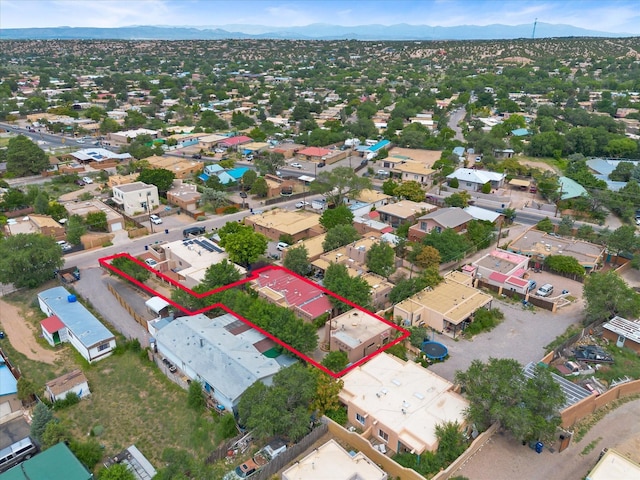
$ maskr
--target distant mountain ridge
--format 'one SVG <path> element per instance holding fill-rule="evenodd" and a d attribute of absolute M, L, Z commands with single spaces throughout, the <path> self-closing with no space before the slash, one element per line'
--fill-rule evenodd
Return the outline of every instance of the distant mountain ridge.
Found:
<path fill-rule="evenodd" d="M 132 26 L 112 28 L 72 27 L 5 29 L 0 30 L 0 39 L 36 40 L 55 39 L 82 39 L 155 40 L 211 40 L 234 39 L 350 40 L 384 40 L 388 41 L 433 40 L 488 40 L 532 38 L 534 23 L 513 26 L 497 24 L 484 26 L 466 25 L 447 27 L 408 24 L 344 26 L 324 24 L 313 24 L 305 26 L 279 27 L 272 27 L 260 25 L 232 25 L 195 27 L 179 26 Z M 580 37 L 625 37 L 634 35 L 620 32 L 615 33 L 592 30 L 561 24 L 538 23 L 535 32 L 535 38 Z"/>

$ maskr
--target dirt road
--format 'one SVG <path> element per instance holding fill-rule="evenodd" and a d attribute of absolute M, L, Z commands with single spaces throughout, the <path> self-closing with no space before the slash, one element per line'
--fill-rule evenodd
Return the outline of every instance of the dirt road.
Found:
<path fill-rule="evenodd" d="M 17 307 L 0 299 L 0 325 L 8 337 L 3 341 L 8 340 L 15 349 L 26 356 L 30 359 L 50 364 L 54 364 L 57 358 L 57 353 L 43 348 L 36 340 L 35 335 L 39 335 L 39 332 L 35 332 L 31 325 L 23 316 Z"/>

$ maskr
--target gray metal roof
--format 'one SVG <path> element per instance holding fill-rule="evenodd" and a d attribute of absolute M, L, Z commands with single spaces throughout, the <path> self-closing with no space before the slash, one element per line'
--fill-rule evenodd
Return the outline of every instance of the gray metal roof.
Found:
<path fill-rule="evenodd" d="M 235 335 L 224 327 L 239 320 L 230 313 L 211 319 L 202 314 L 198 315 L 177 318 L 156 333 L 158 344 L 169 350 L 174 357 L 187 365 L 216 390 L 220 391 L 225 397 L 233 400 L 241 396 L 244 391 L 255 382 L 272 376 L 280 370 L 281 366 L 276 360 L 268 358 L 259 352 L 254 345 L 257 338 L 255 329 L 248 329 L 246 335 L 242 333 Z"/>
<path fill-rule="evenodd" d="M 474 217 L 461 208 L 457 207 L 445 207 L 447 208 L 442 208 L 429 213 L 419 218 L 421 220 L 431 219 L 437 222 L 442 226 L 446 228 L 454 228 L 459 226 L 474 219 Z"/>
<path fill-rule="evenodd" d="M 592 395 L 592 393 L 580 386 L 552 372 L 552 376 L 554 380 L 561 388 L 565 396 L 565 403 L 562 407 L 563 410 Z M 527 379 L 534 378 L 535 374 L 535 369 L 536 363 L 532 362 L 524 366 L 524 374 Z"/>
<path fill-rule="evenodd" d="M 85 347 L 89 348 L 103 342 L 113 339 L 114 335 L 92 314 L 79 302 L 69 302 L 68 299 L 70 294 L 64 287 L 58 286 L 39 293 L 38 297 L 42 299 L 59 318 L 64 324 Z"/>

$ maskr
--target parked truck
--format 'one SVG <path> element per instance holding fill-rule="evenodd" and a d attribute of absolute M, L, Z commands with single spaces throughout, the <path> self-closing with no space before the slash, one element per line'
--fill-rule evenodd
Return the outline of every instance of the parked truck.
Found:
<path fill-rule="evenodd" d="M 250 477 L 266 465 L 277 456 L 286 451 L 287 445 L 282 439 L 275 439 L 266 446 L 254 454 L 253 457 L 226 474 L 223 478 L 223 480 L 242 480 Z"/>
<path fill-rule="evenodd" d="M 80 280 L 80 272 L 77 266 L 73 266 L 68 268 L 56 270 L 55 275 L 62 283 L 68 284 L 73 283 L 78 280 Z"/>

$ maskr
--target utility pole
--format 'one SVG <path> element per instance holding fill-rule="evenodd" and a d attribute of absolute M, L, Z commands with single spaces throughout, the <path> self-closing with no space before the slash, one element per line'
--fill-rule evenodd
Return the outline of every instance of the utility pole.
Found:
<path fill-rule="evenodd" d="M 537 17 L 534 22 L 532 36 L 532 40 L 535 40 L 535 34 L 537 23 Z"/>

